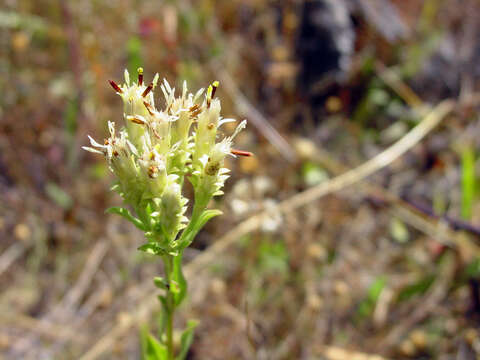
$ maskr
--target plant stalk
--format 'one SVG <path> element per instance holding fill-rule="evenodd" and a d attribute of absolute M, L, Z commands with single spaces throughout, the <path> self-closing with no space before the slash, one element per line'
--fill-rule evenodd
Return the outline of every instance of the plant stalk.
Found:
<path fill-rule="evenodd" d="M 174 355 L 173 332 L 173 324 L 175 307 L 175 303 L 174 294 L 169 287 L 166 297 L 166 310 L 165 308 L 167 318 L 165 331 L 166 339 L 166 344 L 168 356 L 168 360 L 174 360 Z M 169 285 L 171 285 L 173 278 L 173 263 L 174 257 L 171 255 L 165 255 L 165 267 L 166 277 Z"/>

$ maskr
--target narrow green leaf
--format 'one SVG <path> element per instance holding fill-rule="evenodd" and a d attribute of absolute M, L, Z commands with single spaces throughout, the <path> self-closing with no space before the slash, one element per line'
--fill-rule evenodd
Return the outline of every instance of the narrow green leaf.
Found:
<path fill-rule="evenodd" d="M 143 62 L 142 57 L 142 42 L 139 36 L 133 36 L 128 39 L 126 44 L 126 48 L 128 61 L 128 68 L 131 73 L 135 73 L 137 69 L 141 66 Z"/>
<path fill-rule="evenodd" d="M 160 277 L 155 277 L 154 279 L 154 283 L 157 288 L 164 290 L 168 290 L 168 284 L 166 280 L 164 278 Z"/>
<path fill-rule="evenodd" d="M 164 252 L 162 248 L 160 248 L 158 244 L 154 243 L 148 243 L 141 245 L 137 250 L 144 252 L 155 255 L 159 255 L 163 253 Z"/>
<path fill-rule="evenodd" d="M 146 231 L 147 229 L 143 223 L 142 222 L 142 221 L 132 215 L 128 209 L 120 207 L 110 207 L 105 211 L 106 213 L 117 214 L 123 217 L 132 223 L 139 229 L 143 231 Z"/>
<path fill-rule="evenodd" d="M 400 291 L 397 296 L 397 301 L 399 302 L 406 301 L 410 299 L 415 296 L 420 296 L 427 292 L 435 280 L 435 275 L 427 275 L 421 279 L 416 282 L 406 286 L 402 289 Z"/>
<path fill-rule="evenodd" d="M 47 183 L 47 184 L 45 189 L 48 196 L 58 205 L 65 209 L 69 209 L 71 208 L 73 204 L 73 200 L 69 194 L 66 191 L 56 184 L 52 182 Z"/>
<path fill-rule="evenodd" d="M 147 326 L 142 326 L 140 334 L 141 339 L 142 359 L 145 360 L 167 360 L 167 351 L 166 347 L 157 340 L 154 336 L 150 334 Z"/>
<path fill-rule="evenodd" d="M 167 348 L 162 344 L 153 336 L 149 334 L 148 333 L 147 341 L 146 352 L 144 355 L 144 360 L 167 360 L 168 356 L 167 352 Z"/>
<path fill-rule="evenodd" d="M 146 206 L 145 207 L 145 211 L 147 216 L 150 217 L 153 211 L 154 211 L 152 206 L 152 202 L 150 201 L 148 201 Z"/>
<path fill-rule="evenodd" d="M 221 211 L 217 209 L 212 209 L 208 210 L 205 210 L 201 216 L 200 217 L 201 228 L 204 224 L 212 218 L 214 217 L 222 214 L 222 211 Z"/>
<path fill-rule="evenodd" d="M 462 153 L 462 199 L 461 212 L 462 216 L 465 220 L 469 220 L 472 215 L 472 211 L 475 193 L 475 154 L 471 146 L 468 146 Z"/>
<path fill-rule="evenodd" d="M 149 333 L 148 328 L 146 325 L 142 325 L 140 331 L 141 350 L 142 354 L 142 359 L 145 359 L 146 357 L 148 346 L 148 339 Z"/>
<path fill-rule="evenodd" d="M 209 220 L 216 216 L 223 214 L 220 210 L 214 209 L 209 209 L 211 210 L 206 210 L 202 212 L 202 213 L 194 223 L 186 228 L 180 239 L 181 243 L 180 244 L 180 248 L 183 249 L 190 245 L 197 234 Z"/>
<path fill-rule="evenodd" d="M 368 298 L 372 303 L 376 303 L 377 302 L 380 295 L 386 284 L 386 278 L 380 275 L 370 287 L 368 291 Z"/>
<path fill-rule="evenodd" d="M 158 295 L 157 298 L 161 304 L 162 310 L 160 313 L 159 322 L 158 335 L 161 340 L 163 336 L 166 328 L 168 315 L 169 309 L 168 311 L 168 306 L 166 297 L 162 295 Z"/>
<path fill-rule="evenodd" d="M 359 303 L 357 310 L 357 319 L 363 319 L 367 317 L 371 316 L 375 308 L 377 302 L 386 284 L 386 278 L 382 276 L 379 276 L 368 289 L 367 297 Z"/>
<path fill-rule="evenodd" d="M 193 341 L 194 331 L 194 330 L 198 324 L 198 322 L 193 320 L 189 320 L 191 321 L 188 321 L 187 327 L 183 332 L 181 336 L 181 350 L 179 354 L 176 358 L 176 360 L 183 360 L 187 357 L 188 351 Z"/>
<path fill-rule="evenodd" d="M 68 135 L 72 136 L 75 135 L 78 126 L 77 122 L 78 112 L 78 99 L 76 98 L 72 98 L 67 103 L 64 115 L 64 126 L 66 131 Z"/>
<path fill-rule="evenodd" d="M 476 257 L 473 261 L 468 264 L 464 269 L 464 276 L 468 278 L 475 278 L 480 276 L 480 258 L 478 257 Z"/>
<path fill-rule="evenodd" d="M 157 296 L 158 299 L 162 305 L 162 306 L 165 310 L 167 308 L 167 304 L 166 297 L 161 295 Z"/>
<path fill-rule="evenodd" d="M 187 283 L 182 270 L 182 257 L 183 253 L 181 252 L 176 256 L 174 258 L 173 279 L 178 287 L 178 291 L 174 294 L 175 306 L 179 306 L 184 299 L 186 295 L 187 291 Z"/>

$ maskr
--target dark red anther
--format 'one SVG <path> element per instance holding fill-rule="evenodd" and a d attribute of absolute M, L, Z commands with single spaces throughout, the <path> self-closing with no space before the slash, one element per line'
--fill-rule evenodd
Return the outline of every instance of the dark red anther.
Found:
<path fill-rule="evenodd" d="M 253 153 L 246 151 L 234 149 L 231 149 L 231 154 L 241 156 L 249 157 L 253 156 Z"/>
<path fill-rule="evenodd" d="M 121 94 L 123 93 L 122 89 L 119 87 L 117 83 L 112 80 L 109 80 L 109 82 L 113 89 L 117 92 Z"/>
<path fill-rule="evenodd" d="M 155 114 L 153 112 L 153 110 L 151 105 L 145 101 L 143 103 L 150 115 L 151 115 Z"/>
<path fill-rule="evenodd" d="M 150 83 L 142 94 L 142 97 L 146 97 L 150 92 L 153 88 L 153 83 Z"/>
<path fill-rule="evenodd" d="M 201 107 L 197 104 L 196 104 L 191 107 L 190 106 L 189 112 L 190 110 L 191 116 L 192 118 L 197 117 L 202 111 Z"/>
<path fill-rule="evenodd" d="M 126 118 L 136 124 L 143 125 L 145 125 L 145 122 L 139 118 L 134 116 L 132 117 L 128 117 Z"/>

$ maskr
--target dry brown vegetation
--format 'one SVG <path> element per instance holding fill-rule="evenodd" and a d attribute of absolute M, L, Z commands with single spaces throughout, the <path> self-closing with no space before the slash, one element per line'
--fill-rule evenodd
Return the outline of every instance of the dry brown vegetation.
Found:
<path fill-rule="evenodd" d="M 224 117 L 248 118 L 250 128 L 238 138 L 240 148 L 255 152 L 255 157 L 232 160 L 233 176 L 227 183 L 227 195 L 217 200 L 225 215 L 216 219 L 203 231 L 185 257 L 190 299 L 180 310 L 179 324 L 192 317 L 201 320 L 188 359 L 476 359 L 480 354 L 478 323 L 480 316 L 480 210 L 478 172 L 480 28 L 480 5 L 473 0 L 212 1 L 90 1 L 4 0 L 0 12 L 0 359 L 140 359 L 140 327 L 154 328 L 159 308 L 151 278 L 162 271 L 157 262 L 135 250 L 142 242 L 141 233 L 118 217 L 104 214 L 104 209 L 120 202 L 108 189 L 112 179 L 103 162 L 80 149 L 89 133 L 100 139 L 106 132 L 106 121 L 122 119 L 120 101 L 108 86 L 107 79 L 120 79 L 125 66 L 132 70 L 141 65 L 149 75 L 156 72 L 178 86 L 184 78 L 193 90 L 219 79 Z"/>

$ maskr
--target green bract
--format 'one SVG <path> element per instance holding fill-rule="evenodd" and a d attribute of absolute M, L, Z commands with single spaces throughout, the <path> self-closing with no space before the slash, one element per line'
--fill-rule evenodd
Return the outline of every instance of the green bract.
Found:
<path fill-rule="evenodd" d="M 143 230 L 148 242 L 139 249 L 159 255 L 176 255 L 191 243 L 195 235 L 210 217 L 220 214 L 218 211 L 206 210 L 207 205 L 212 196 L 220 195 L 229 171 L 224 165 L 224 158 L 231 153 L 232 142 L 236 134 L 246 126 L 246 120 L 240 123 L 232 136 L 218 140 L 218 129 L 222 124 L 235 120 L 222 118 L 220 101 L 214 97 L 218 81 L 209 86 L 204 96 L 204 88 L 193 94 L 188 92 L 185 81 L 181 93 L 178 97 L 165 79 L 160 86 L 164 99 L 164 109 L 157 109 L 154 100 L 154 93 L 157 87 L 158 73 L 149 85 L 143 84 L 143 70 L 139 69 L 138 82 L 130 82 L 129 72 L 125 70 L 125 83 L 119 86 L 111 80 L 111 84 L 124 103 L 124 126 L 117 132 L 114 122 L 107 122 L 110 135 L 102 145 L 90 137 L 91 147 L 84 147 L 85 150 L 104 155 L 111 170 L 116 175 L 116 183 L 113 188 L 135 212 L 133 216 L 126 208 L 111 210 L 123 216 Z M 185 176 L 192 183 L 194 190 L 194 201 L 191 219 L 186 218 L 187 200 L 182 193 Z"/>

